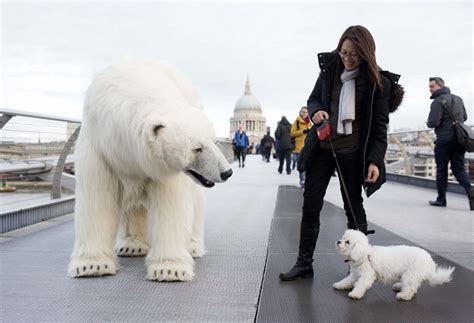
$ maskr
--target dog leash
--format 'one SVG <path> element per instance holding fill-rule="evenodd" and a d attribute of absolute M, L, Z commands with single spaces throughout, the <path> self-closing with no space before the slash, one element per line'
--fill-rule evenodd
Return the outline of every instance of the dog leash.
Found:
<path fill-rule="evenodd" d="M 353 209 L 345 183 L 342 173 L 335 150 L 332 143 L 331 136 L 331 132 L 329 127 L 328 138 L 328 140 L 330 144 L 331 150 L 332 153 L 336 164 L 336 169 L 341 182 L 346 199 L 349 207 L 350 211 L 356 230 L 360 231 Z M 325 127 L 329 125 L 330 126 L 329 122 L 327 119 L 323 119 L 323 123 L 318 127 L 316 128 L 319 130 Z M 375 230 L 367 230 L 367 234 L 371 234 L 375 233 Z"/>
<path fill-rule="evenodd" d="M 360 231 L 356 220 L 355 214 L 353 210 L 352 204 L 350 200 L 349 196 L 342 173 L 332 142 L 331 137 L 329 134 L 328 138 L 333 156 L 336 164 L 336 169 L 341 182 L 346 199 L 349 206 L 350 212 L 352 216 L 356 230 Z"/>

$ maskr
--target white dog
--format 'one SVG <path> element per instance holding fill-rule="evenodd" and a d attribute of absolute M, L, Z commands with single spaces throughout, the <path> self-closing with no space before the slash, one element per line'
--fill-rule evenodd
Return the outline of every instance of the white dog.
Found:
<path fill-rule="evenodd" d="M 403 245 L 399 246 L 371 246 L 366 235 L 359 231 L 353 230 L 346 230 L 342 238 L 336 242 L 336 249 L 338 253 L 344 255 L 350 263 L 350 275 L 333 285 L 334 289 L 343 290 L 353 289 L 348 295 L 353 299 L 361 299 L 365 293 L 373 284 L 376 280 L 383 283 L 394 283 L 393 290 L 398 292 L 396 296 L 398 300 L 411 300 L 424 280 L 428 280 L 431 286 L 443 284 L 451 280 L 454 267 L 444 268 L 437 266 L 427 251 L 417 247 L 407 246 Z"/>

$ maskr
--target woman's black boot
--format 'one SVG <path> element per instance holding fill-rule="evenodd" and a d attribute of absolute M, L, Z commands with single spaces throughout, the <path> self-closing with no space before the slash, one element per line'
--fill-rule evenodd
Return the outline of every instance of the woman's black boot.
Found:
<path fill-rule="evenodd" d="M 314 274 L 312 263 L 314 259 L 312 259 L 319 231 L 319 225 L 317 225 L 306 223 L 302 223 L 300 231 L 300 236 L 299 253 L 298 258 L 296 263 L 288 272 L 280 273 L 279 278 L 284 281 L 292 281 L 301 278 L 305 279 L 309 278 L 313 278 Z"/>
<path fill-rule="evenodd" d="M 304 279 L 312 278 L 314 277 L 314 273 L 312 265 L 312 258 L 308 263 L 305 259 L 305 261 L 301 260 L 303 261 L 298 260 L 294 266 L 289 271 L 284 273 L 280 273 L 279 278 L 284 281 L 291 281 L 296 280 L 301 278 Z"/>

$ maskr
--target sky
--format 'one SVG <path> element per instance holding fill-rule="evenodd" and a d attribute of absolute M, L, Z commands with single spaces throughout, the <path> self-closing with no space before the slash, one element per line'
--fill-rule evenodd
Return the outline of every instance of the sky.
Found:
<path fill-rule="evenodd" d="M 180 2 L 56 1 L 15 2 L 1 1 L 0 109 L 10 109 L 75 118 L 81 118 L 85 91 L 96 73 L 124 57 L 139 57 L 158 60 L 173 65 L 187 76 L 198 90 L 206 113 L 213 123 L 218 137 L 229 136 L 229 124 L 236 102 L 243 93 L 247 73 L 250 79 L 252 93 L 258 98 L 267 121 L 273 132 L 282 115 L 293 121 L 309 96 L 319 73 L 316 53 L 334 50 L 342 33 L 348 26 L 358 24 L 369 28 L 375 40 L 378 65 L 382 68 L 401 75 L 400 83 L 405 87 L 406 93 L 402 107 L 390 116 L 390 131 L 410 128 L 424 130 L 431 102 L 427 84 L 429 76 L 441 76 L 453 93 L 463 97 L 470 124 L 474 124 L 473 92 L 473 5 L 471 1 L 451 2 L 445 1 L 323 2 Z"/>

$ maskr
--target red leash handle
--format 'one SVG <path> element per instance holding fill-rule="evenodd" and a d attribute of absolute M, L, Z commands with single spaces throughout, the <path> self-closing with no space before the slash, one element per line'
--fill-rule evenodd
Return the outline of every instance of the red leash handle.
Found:
<path fill-rule="evenodd" d="M 316 127 L 319 140 L 321 141 L 325 141 L 329 139 L 331 135 L 331 127 L 330 123 L 327 119 L 323 119 L 322 123 L 318 126 Z"/>

